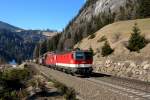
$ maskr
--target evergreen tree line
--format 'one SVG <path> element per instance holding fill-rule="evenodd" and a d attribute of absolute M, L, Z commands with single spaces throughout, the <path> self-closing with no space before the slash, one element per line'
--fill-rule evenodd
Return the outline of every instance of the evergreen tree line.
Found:
<path fill-rule="evenodd" d="M 41 42 L 38 43 L 35 48 L 33 54 L 33 58 L 37 58 L 41 56 L 45 53 L 47 52 L 51 52 L 57 50 L 57 46 L 61 35 L 59 32 L 58 34 L 51 38 L 52 39 L 45 40 Z"/>
<path fill-rule="evenodd" d="M 8 62 L 14 60 L 15 60 L 19 63 L 21 63 L 23 60 L 31 58 L 33 53 L 34 48 L 36 43 L 32 42 L 25 42 L 23 38 L 19 36 L 14 32 L 12 32 L 8 30 L 0 30 L 0 55 L 1 63 L 4 62 Z"/>
<path fill-rule="evenodd" d="M 139 14 L 140 18 L 149 18 L 150 16 L 150 0 L 138 0 L 139 4 L 140 5 L 138 11 L 139 9 Z"/>

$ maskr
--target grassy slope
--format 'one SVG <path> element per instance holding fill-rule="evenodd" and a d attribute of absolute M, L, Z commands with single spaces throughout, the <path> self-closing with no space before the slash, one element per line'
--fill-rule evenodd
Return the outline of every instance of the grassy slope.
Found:
<path fill-rule="evenodd" d="M 92 47 L 94 50 L 95 51 L 103 45 L 103 42 L 96 42 L 103 36 L 105 36 L 108 40 L 113 48 L 117 47 L 118 45 L 119 44 L 125 41 L 127 41 L 132 31 L 132 27 L 133 27 L 135 23 L 137 23 L 139 28 L 141 29 L 142 35 L 143 33 L 146 37 L 146 38 L 150 39 L 150 18 L 146 18 L 148 19 L 139 19 L 135 20 L 123 21 L 117 22 L 106 26 L 101 29 L 95 33 L 94 34 L 96 35 L 95 38 L 91 39 L 88 39 L 89 37 L 83 39 L 82 41 L 75 45 L 75 47 L 78 47 L 84 49 L 89 49 L 87 48 Z M 116 39 L 116 34 L 120 34 L 119 37 L 119 39 Z"/>

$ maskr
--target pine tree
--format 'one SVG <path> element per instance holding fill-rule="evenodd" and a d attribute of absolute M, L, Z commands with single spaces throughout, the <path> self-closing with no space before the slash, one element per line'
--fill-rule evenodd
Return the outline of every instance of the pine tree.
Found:
<path fill-rule="evenodd" d="M 93 56 L 94 54 L 94 52 L 91 46 L 90 46 L 89 50 L 92 54 Z"/>
<path fill-rule="evenodd" d="M 78 34 L 76 33 L 75 32 L 73 40 L 74 44 L 75 44 L 79 41 L 78 38 Z"/>
<path fill-rule="evenodd" d="M 6 63 L 5 59 L 1 57 L 0 60 L 0 64 L 5 64 Z"/>
<path fill-rule="evenodd" d="M 40 48 L 40 55 L 42 55 L 47 52 L 47 40 L 45 40 L 45 41 L 41 43 Z"/>
<path fill-rule="evenodd" d="M 102 46 L 102 50 L 101 55 L 104 57 L 109 55 L 114 51 L 110 46 L 108 42 L 109 41 L 105 41 L 105 43 L 103 47 Z"/>
<path fill-rule="evenodd" d="M 34 58 L 38 58 L 40 54 L 39 55 L 40 50 L 40 46 L 41 45 L 37 44 L 34 50 L 33 57 Z"/>
<path fill-rule="evenodd" d="M 131 51 L 135 51 L 139 52 L 139 50 L 145 47 L 147 43 L 147 42 L 144 36 L 142 36 L 140 30 L 137 25 L 137 24 L 136 22 L 133 28 L 133 33 L 132 33 L 130 38 L 128 42 L 129 42 L 128 47 L 129 50 Z"/>
<path fill-rule="evenodd" d="M 51 39 L 47 41 L 47 51 L 52 51 L 53 49 L 52 43 Z"/>

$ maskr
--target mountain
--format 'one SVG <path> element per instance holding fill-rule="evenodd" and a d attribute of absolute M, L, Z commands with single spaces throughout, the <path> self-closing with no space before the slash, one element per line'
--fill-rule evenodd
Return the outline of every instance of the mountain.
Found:
<path fill-rule="evenodd" d="M 23 30 L 21 28 L 17 27 L 14 26 L 4 22 L 0 21 L 0 29 L 4 29 L 12 31 Z"/>
<path fill-rule="evenodd" d="M 62 35 L 58 44 L 58 49 L 61 50 L 73 48 L 74 45 L 78 42 L 82 40 L 83 38 L 88 36 L 94 33 L 106 25 L 110 24 L 114 22 L 125 20 L 131 20 L 139 18 L 145 18 L 150 17 L 150 1 L 148 0 L 87 0 L 85 4 L 80 10 L 78 14 L 70 21 L 62 33 Z"/>
<path fill-rule="evenodd" d="M 28 59 L 32 57 L 32 53 L 36 44 L 36 42 L 25 42 L 23 38 L 18 35 L 14 32 L 7 30 L 0 30 L 0 57 L 1 59 L 5 59 L 6 62 L 11 61 L 14 59 L 15 60 L 18 62 L 21 62 L 23 60 Z"/>
<path fill-rule="evenodd" d="M 15 60 L 20 63 L 22 61 L 27 59 L 31 59 L 33 55 L 33 53 L 35 46 L 40 42 L 38 41 L 43 41 L 53 36 L 57 32 L 52 32 L 52 30 L 27 30 L 19 28 L 4 22 L 0 21 L 0 63 L 1 61 L 1 60 L 5 60 L 7 62 L 14 60 Z M 46 31 L 48 33 L 46 34 L 51 36 L 44 35 Z M 51 33 L 52 35 L 50 35 Z"/>
<path fill-rule="evenodd" d="M 42 34 L 44 32 L 40 30 L 23 30 L 15 33 L 24 39 L 24 41 L 28 42 L 27 41 L 37 42 L 39 41 L 43 41 L 48 38 L 46 37 L 48 36 L 46 36 Z"/>

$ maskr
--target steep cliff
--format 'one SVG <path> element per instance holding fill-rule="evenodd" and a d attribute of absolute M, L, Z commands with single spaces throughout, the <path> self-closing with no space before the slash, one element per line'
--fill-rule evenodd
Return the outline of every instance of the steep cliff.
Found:
<path fill-rule="evenodd" d="M 87 1 L 83 7 L 82 7 L 77 16 L 72 19 L 66 27 L 62 33 L 63 33 L 61 37 L 58 45 L 58 49 L 62 50 L 70 48 L 72 48 L 74 44 L 75 44 L 83 38 L 87 36 L 92 34 L 104 26 L 111 23 L 121 20 L 128 20 L 132 19 L 141 18 L 141 13 L 139 9 L 141 8 L 141 0 L 87 0 Z M 147 14 L 146 16 L 148 16 Z"/>

